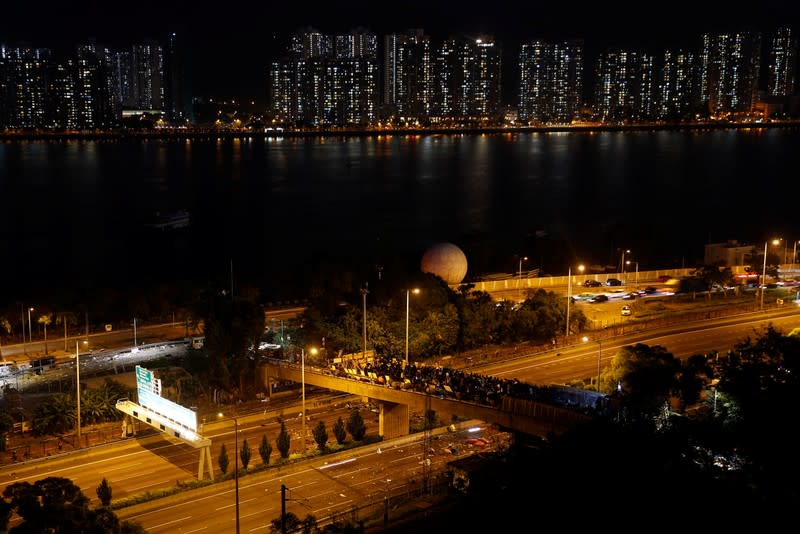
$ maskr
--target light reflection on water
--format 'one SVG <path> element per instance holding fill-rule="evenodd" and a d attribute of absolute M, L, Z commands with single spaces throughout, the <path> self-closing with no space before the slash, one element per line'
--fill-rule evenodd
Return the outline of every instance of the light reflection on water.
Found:
<path fill-rule="evenodd" d="M 760 241 L 766 234 L 796 239 L 800 230 L 788 214 L 800 164 L 797 129 L 779 130 L 733 130 L 470 135 L 436 135 L 278 139 L 15 142 L 0 144 L 0 221 L 7 278 L 57 285 L 97 276 L 112 280 L 140 278 L 144 281 L 223 271 L 232 258 L 246 273 L 297 271 L 310 263 L 334 259 L 356 262 L 417 262 L 428 245 L 444 240 L 459 245 L 467 255 L 471 274 L 514 270 L 518 253 L 530 256 L 532 265 L 554 273 L 565 272 L 569 263 L 614 264 L 618 248 L 634 249 L 642 268 L 689 265 L 702 260 L 704 243 L 729 240 Z M 154 214 L 185 208 L 192 212 L 192 224 L 188 230 L 154 235 L 143 230 Z"/>

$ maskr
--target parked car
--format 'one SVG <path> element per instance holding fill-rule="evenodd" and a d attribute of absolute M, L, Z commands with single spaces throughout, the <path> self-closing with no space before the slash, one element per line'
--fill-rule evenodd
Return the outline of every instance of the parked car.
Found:
<path fill-rule="evenodd" d="M 599 287 L 602 285 L 599 281 L 591 279 L 587 279 L 584 283 L 584 287 Z"/>
<path fill-rule="evenodd" d="M 620 286 L 622 285 L 622 281 L 618 279 L 614 278 L 609 278 L 606 282 L 606 286 Z"/>

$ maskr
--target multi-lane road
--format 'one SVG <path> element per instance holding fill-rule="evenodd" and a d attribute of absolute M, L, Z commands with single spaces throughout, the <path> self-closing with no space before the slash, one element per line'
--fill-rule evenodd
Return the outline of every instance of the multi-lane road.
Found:
<path fill-rule="evenodd" d="M 426 458 L 431 460 L 432 472 L 439 470 L 455 456 L 448 450 L 452 444 L 461 455 L 467 450 L 466 435 L 439 429 L 440 439 L 432 441 L 420 435 L 367 447 L 336 456 L 331 455 L 239 477 L 239 515 L 242 531 L 268 531 L 269 522 L 280 515 L 282 485 L 288 489 L 286 508 L 301 517 L 311 514 L 321 519 L 335 512 L 344 513 L 358 505 L 402 494 L 420 483 Z M 788 306 L 779 310 L 678 325 L 663 329 L 582 342 L 552 351 L 474 367 L 472 371 L 534 383 L 562 383 L 596 376 L 598 363 L 604 368 L 620 347 L 638 342 L 662 346 L 679 358 L 716 351 L 725 352 L 747 337 L 753 337 L 770 324 L 786 333 L 800 326 L 800 309 Z M 111 484 L 115 499 L 176 486 L 179 482 L 193 479 L 197 472 L 198 452 L 161 436 L 129 440 L 119 448 L 95 449 L 61 457 L 54 461 L 11 466 L 0 470 L 4 485 L 19 480 L 33 481 L 48 476 L 63 476 L 76 482 L 90 499 L 95 496 L 95 489 L 104 476 Z M 157 502 L 118 509 L 120 518 L 138 521 L 150 532 L 211 532 L 232 530 L 235 520 L 234 485 L 229 480 L 204 489 L 184 492 Z M 294 399 L 276 413 L 271 411 L 239 418 L 239 441 L 248 440 L 253 453 L 252 465 L 259 465 L 258 446 L 265 433 L 273 444 L 277 431 L 277 415 L 283 416 L 296 444 L 300 442 L 299 401 Z M 321 418 L 330 430 L 337 416 L 345 418 L 349 412 L 344 398 L 331 398 L 318 402 L 316 412 L 308 410 L 312 418 L 306 433 Z M 229 451 L 234 451 L 234 437 L 230 422 L 216 421 L 206 425 L 203 431 L 213 442 L 212 460 L 216 471 L 219 448 L 224 441 Z M 490 430 L 484 425 L 480 432 L 490 437 Z M 374 425 L 367 410 L 365 420 L 368 425 Z M 315 447 L 309 438 L 308 447 Z"/>

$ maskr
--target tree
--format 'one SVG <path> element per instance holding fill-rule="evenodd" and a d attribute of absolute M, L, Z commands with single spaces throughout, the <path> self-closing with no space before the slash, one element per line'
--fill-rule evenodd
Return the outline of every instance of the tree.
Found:
<path fill-rule="evenodd" d="M 276 439 L 276 445 L 280 454 L 281 458 L 288 458 L 289 454 L 291 440 L 289 435 L 285 427 L 285 423 L 282 419 L 280 422 L 280 431 Z"/>
<path fill-rule="evenodd" d="M 12 416 L 3 410 L 0 414 L 0 452 L 4 452 L 6 449 L 6 434 L 12 429 L 14 424 L 14 420 Z"/>
<path fill-rule="evenodd" d="M 272 520 L 270 523 L 270 531 L 272 534 L 276 534 L 284 532 L 296 532 L 300 526 L 300 519 L 293 512 L 286 512 L 283 516 Z"/>
<path fill-rule="evenodd" d="M 339 445 L 343 444 L 346 438 L 346 431 L 344 422 L 341 417 L 338 417 L 337 421 L 334 423 L 332 431 L 336 440 Z"/>
<path fill-rule="evenodd" d="M 227 469 L 229 465 L 229 460 L 227 450 L 224 442 L 221 447 L 220 453 L 218 459 L 218 463 L 221 470 L 223 474 L 227 473 Z"/>
<path fill-rule="evenodd" d="M 650 346 L 642 343 L 638 343 L 634 345 L 623 347 L 612 360 L 611 378 L 621 386 L 629 413 L 636 419 L 643 419 L 657 415 L 664 405 L 672 391 L 677 387 L 680 368 L 680 362 L 662 346 L 658 345 Z"/>
<path fill-rule="evenodd" d="M 112 498 L 112 490 L 110 485 L 105 477 L 104 477 L 101 482 L 96 489 L 97 495 L 101 502 L 102 506 L 106 507 L 110 505 Z"/>
<path fill-rule="evenodd" d="M 361 441 L 366 433 L 366 427 L 362 417 L 357 409 L 351 411 L 346 427 L 347 429 L 355 441 Z"/>
<path fill-rule="evenodd" d="M 315 426 L 313 430 L 313 435 L 314 439 L 317 444 L 320 451 L 325 451 L 329 437 L 324 421 L 319 420 Z"/>
<path fill-rule="evenodd" d="M 9 532 L 21 533 L 66 533 L 75 532 L 121 534 L 141 534 L 145 532 L 138 523 L 121 522 L 113 512 L 106 507 L 90 509 L 89 500 L 71 480 L 59 477 L 48 477 L 32 483 L 26 482 L 16 482 L 4 488 L 2 502 L 3 520 L 15 512 L 22 521 Z"/>
<path fill-rule="evenodd" d="M 241 446 L 239 453 L 240 458 L 243 467 L 245 471 L 247 470 L 251 456 L 251 451 L 250 447 L 246 438 L 245 438 Z"/>
<path fill-rule="evenodd" d="M 263 463 L 265 466 L 268 465 L 272 450 L 272 447 L 267 438 L 265 433 L 262 437 L 261 443 L 259 449 L 259 453 Z"/>

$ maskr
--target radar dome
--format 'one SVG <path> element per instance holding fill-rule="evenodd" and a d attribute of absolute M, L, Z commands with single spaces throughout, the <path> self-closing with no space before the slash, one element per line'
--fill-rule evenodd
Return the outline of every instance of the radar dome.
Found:
<path fill-rule="evenodd" d="M 423 255 L 421 262 L 421 271 L 436 275 L 443 279 L 447 284 L 452 285 L 461 283 L 467 272 L 467 260 L 465 255 L 459 247 L 450 243 L 438 243 L 428 248 Z"/>

